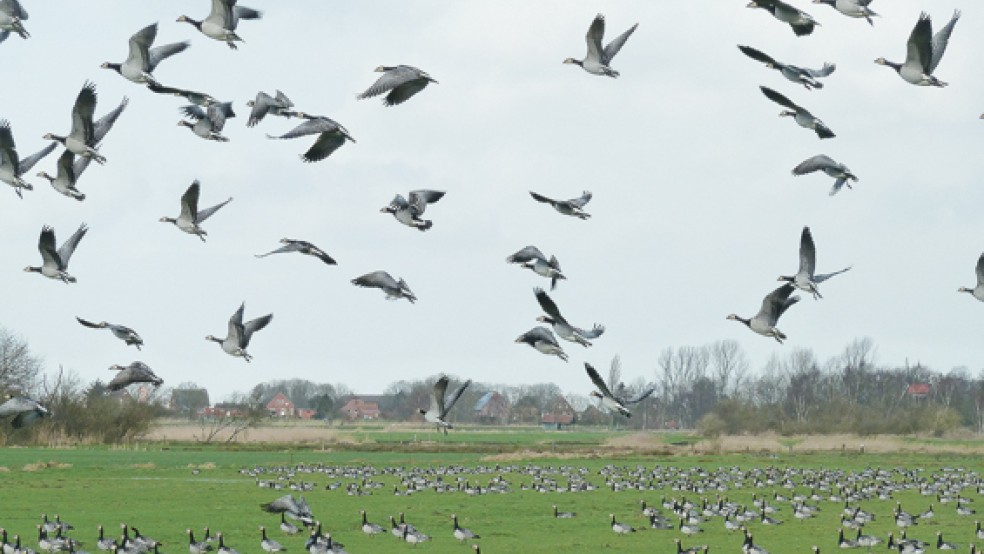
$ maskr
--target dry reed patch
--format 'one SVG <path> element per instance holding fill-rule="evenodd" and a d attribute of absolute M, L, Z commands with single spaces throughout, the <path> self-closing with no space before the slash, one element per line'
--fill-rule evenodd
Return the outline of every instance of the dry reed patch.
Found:
<path fill-rule="evenodd" d="M 72 464 L 56 462 L 57 461 L 39 462 L 41 461 L 25 465 L 22 469 L 23 471 L 32 472 L 47 469 L 67 469 L 72 467 Z"/>
<path fill-rule="evenodd" d="M 8 467 L 4 466 L 0 466 L 0 473 L 6 473 L 11 471 Z"/>
<path fill-rule="evenodd" d="M 536 459 L 580 459 L 596 457 L 596 454 L 591 454 L 568 452 L 567 453 L 526 450 L 483 456 L 481 460 L 487 462 L 509 462 Z"/>
<path fill-rule="evenodd" d="M 188 464 L 187 468 L 194 469 L 207 469 L 209 470 L 214 469 L 218 466 L 213 462 L 208 462 L 201 464 Z"/>
<path fill-rule="evenodd" d="M 155 469 L 157 465 L 151 462 L 147 462 L 149 463 L 144 463 L 132 464 L 131 468 L 138 469 Z"/>

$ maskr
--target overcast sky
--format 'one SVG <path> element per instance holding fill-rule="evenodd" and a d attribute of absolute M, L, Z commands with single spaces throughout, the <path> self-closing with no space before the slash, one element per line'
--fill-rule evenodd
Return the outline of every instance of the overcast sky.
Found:
<path fill-rule="evenodd" d="M 266 380 L 295 377 L 347 385 L 357 392 L 374 393 L 398 379 L 418 379 L 441 372 L 499 384 L 553 381 L 566 391 L 584 394 L 591 389 L 581 363 L 604 366 L 619 353 L 625 380 L 653 379 L 657 356 L 664 348 L 737 339 L 758 370 L 772 353 L 812 347 L 821 359 L 836 355 L 856 336 L 875 339 L 880 363 L 922 362 L 935 370 L 982 365 L 984 305 L 956 288 L 975 285 L 974 265 L 984 246 L 981 138 L 984 84 L 980 64 L 984 22 L 978 4 L 876 0 L 875 27 L 804 0 L 794 2 L 822 23 L 811 36 L 799 37 L 763 10 L 746 9 L 746 0 L 669 2 L 390 1 L 310 2 L 243 1 L 264 12 L 262 20 L 241 22 L 238 52 L 175 20 L 181 13 L 200 20 L 209 12 L 208 0 L 100 1 L 24 0 L 31 39 L 10 38 L 0 46 L 4 66 L 3 117 L 10 120 L 21 157 L 41 149 L 45 132 L 68 133 L 72 103 L 86 79 L 98 84 L 97 118 L 128 96 L 131 102 L 101 148 L 109 163 L 90 166 L 79 182 L 84 203 L 61 196 L 34 173 L 54 170 L 59 149 L 30 172 L 35 188 L 20 201 L 8 186 L 0 190 L 2 265 L 1 324 L 23 337 L 51 370 L 62 364 L 87 380 L 112 378 L 108 366 L 144 360 L 171 386 L 190 380 L 208 388 L 216 399 Z M 190 39 L 192 48 L 160 64 L 154 76 L 167 85 L 203 91 L 233 103 L 238 116 L 226 123 L 227 144 L 204 141 L 177 124 L 182 99 L 154 94 L 99 65 L 126 59 L 130 35 L 157 20 L 159 44 Z M 568 278 L 551 294 L 568 320 L 584 328 L 600 322 L 609 330 L 589 349 L 565 342 L 569 364 L 513 342 L 541 313 L 532 289 L 549 281 L 505 262 L 506 256 L 529 244 L 558 257 Z M 823 301 L 806 297 L 780 320 L 785 346 L 724 317 L 754 315 L 780 275 L 796 272 L 800 231 L 809 224 L 817 244 L 819 273 L 855 266 L 822 286 Z M 247 99 L 283 90 L 302 111 L 333 117 L 357 139 L 318 164 L 299 161 L 314 137 L 270 142 L 298 122 L 270 117 L 247 129 Z M 874 59 L 904 60 L 906 38 L 923 9 L 939 29 L 958 6 L 964 11 L 936 74 L 949 88 L 913 87 Z M 597 77 L 561 61 L 585 56 L 584 32 L 597 12 L 606 14 L 608 40 L 638 21 L 639 27 L 612 63 L 621 78 Z M 79 283 L 68 285 L 20 270 L 41 261 L 36 245 L 42 225 L 54 225 L 60 245 L 84 221 L 91 227 L 69 264 Z M 355 100 L 377 78 L 376 65 L 415 65 L 439 80 L 403 105 L 386 108 L 379 99 Z M 273 312 L 274 321 L 251 342 L 252 364 L 227 355 L 205 335 L 225 336 L 228 318 L 245 299 L 247 319 Z M 202 181 L 201 206 L 236 198 L 206 222 L 207 244 L 157 219 L 179 214 L 179 197 L 194 179 Z M 378 211 L 394 196 L 420 187 L 448 191 L 425 215 L 435 226 L 423 234 Z M 838 68 L 820 91 L 807 91 L 738 52 L 737 44 L 751 45 L 784 62 L 815 68 L 832 61 Z M 853 189 L 828 198 L 831 179 L 821 174 L 793 178 L 790 168 L 820 152 L 848 165 L 861 179 Z M 771 86 L 823 119 L 838 137 L 822 141 L 787 118 L 757 88 Z M 420 301 L 387 302 L 382 292 L 354 287 L 349 280 L 377 269 L 405 279 Z M 592 190 L 588 222 L 565 217 L 530 199 L 529 190 L 564 199 Z M 295 253 L 256 259 L 284 237 L 311 240 L 338 260 L 337 267 Z M 131 325 L 147 342 L 142 352 L 76 322 L 74 316 Z"/>

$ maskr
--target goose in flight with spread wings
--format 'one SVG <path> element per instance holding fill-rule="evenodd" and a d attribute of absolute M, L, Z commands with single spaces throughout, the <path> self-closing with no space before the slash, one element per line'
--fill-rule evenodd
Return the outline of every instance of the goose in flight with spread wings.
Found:
<path fill-rule="evenodd" d="M 875 60 L 876 64 L 888 66 L 895 70 L 903 80 L 914 85 L 944 87 L 948 84 L 936 78 L 933 74 L 945 51 L 951 33 L 961 14 L 959 10 L 955 10 L 951 20 L 939 31 L 934 36 L 930 16 L 925 13 L 921 14 L 908 39 L 906 58 L 903 63 L 897 63 L 891 62 L 881 57 Z"/>
<path fill-rule="evenodd" d="M 549 261 L 537 247 L 529 245 L 506 258 L 507 263 L 519 263 L 522 267 L 530 269 L 539 275 L 551 279 L 551 290 L 555 289 L 558 280 L 567 278 L 561 272 L 560 264 L 555 256 L 551 256 Z"/>
<path fill-rule="evenodd" d="M 50 143 L 39 151 L 32 155 L 22 159 L 18 155 L 12 133 L 10 122 L 6 120 L 0 120 L 0 180 L 14 188 L 15 192 L 20 198 L 24 198 L 20 189 L 33 190 L 33 186 L 21 177 L 41 160 L 53 151 L 57 146 L 56 142 Z"/>
<path fill-rule="evenodd" d="M 82 157 L 76 159 L 74 154 L 67 148 L 59 158 L 57 164 L 57 172 L 55 177 L 50 176 L 47 172 L 41 171 L 36 175 L 46 179 L 56 191 L 65 196 L 81 201 L 85 199 L 86 195 L 78 190 L 76 186 L 78 180 L 82 173 L 88 166 L 92 158 Z M 58 143 L 52 143 L 53 146 Z"/>
<path fill-rule="evenodd" d="M 288 118 L 303 115 L 302 112 L 290 110 L 295 104 L 282 92 L 277 89 L 275 98 L 262 91 L 258 92 L 255 99 L 247 102 L 247 106 L 251 108 L 251 112 L 247 124 L 248 127 L 252 127 L 259 123 L 266 115 L 275 115 Z"/>
<path fill-rule="evenodd" d="M 60 143 L 76 155 L 91 158 L 98 163 L 102 164 L 106 162 L 106 158 L 99 153 L 97 149 L 103 139 L 128 104 L 128 98 L 124 97 L 119 106 L 105 115 L 97 121 L 93 121 L 94 113 L 97 102 L 95 84 L 87 81 L 77 96 L 72 112 L 72 124 L 70 133 L 66 136 L 62 136 L 48 133 L 42 138 L 46 140 L 53 140 Z"/>
<path fill-rule="evenodd" d="M 451 395 L 446 397 L 446 392 L 449 382 L 448 376 L 441 376 L 434 385 L 429 410 L 418 409 L 418 412 L 423 415 L 426 421 L 436 425 L 439 430 L 443 430 L 446 435 L 448 430 L 454 426 L 446 420 L 447 415 L 464 392 L 471 383 L 471 380 L 467 380 L 452 392 Z"/>
<path fill-rule="evenodd" d="M 537 320 L 551 325 L 555 333 L 562 339 L 579 344 L 586 347 L 592 344 L 588 341 L 602 335 L 605 330 L 604 326 L 596 323 L 590 331 L 575 327 L 568 323 L 562 315 L 554 302 L 544 290 L 536 287 L 534 291 L 537 300 L 543 310 L 547 315 L 538 317 Z"/>
<path fill-rule="evenodd" d="M 21 38 L 26 39 L 31 36 L 24 27 L 22 22 L 29 18 L 29 14 L 21 5 L 18 0 L 0 0 L 0 42 L 4 42 L 11 32 L 17 33 Z"/>
<path fill-rule="evenodd" d="M 790 296 L 794 290 L 794 286 L 790 283 L 786 283 L 764 297 L 760 311 L 753 318 L 746 319 L 734 314 L 728 315 L 726 319 L 738 321 L 744 324 L 753 331 L 761 335 L 775 338 L 780 344 L 788 337 L 775 327 L 779 317 L 791 306 L 801 299 L 797 296 Z"/>
<path fill-rule="evenodd" d="M 424 220 L 419 217 L 424 213 L 427 205 L 438 201 L 445 195 L 445 191 L 440 191 L 422 189 L 412 191 L 408 194 L 408 198 L 404 198 L 400 193 L 396 195 L 390 204 L 380 209 L 380 213 L 391 213 L 396 220 L 405 225 L 416 228 L 421 231 L 425 231 L 431 228 L 434 223 L 430 220 Z"/>
<path fill-rule="evenodd" d="M 772 89 L 767 87 L 761 86 L 760 88 L 767 98 L 789 109 L 781 111 L 779 115 L 793 117 L 795 122 L 802 127 L 814 130 L 820 139 L 831 138 L 835 135 L 820 119 L 814 116 L 808 111 L 792 102 L 788 98 Z"/>
<path fill-rule="evenodd" d="M 548 204 L 553 207 L 556 211 L 562 214 L 576 217 L 583 220 L 590 218 L 590 214 L 586 213 L 583 208 L 592 198 L 592 193 L 589 191 L 584 191 L 580 197 L 567 200 L 555 200 L 532 191 L 529 192 L 532 198 L 539 202 Z"/>
<path fill-rule="evenodd" d="M 229 138 L 221 134 L 227 119 L 236 116 L 231 106 L 231 102 L 213 102 L 204 108 L 197 105 L 184 106 L 180 110 L 187 119 L 180 120 L 176 125 L 187 127 L 197 136 L 206 140 L 211 140 L 219 142 L 228 142 Z"/>
<path fill-rule="evenodd" d="M 802 36 L 811 34 L 816 26 L 820 25 L 812 16 L 795 7 L 780 0 L 753 0 L 745 7 L 754 8 L 761 8 L 773 15 L 778 20 L 786 23 L 790 25 L 794 33 L 798 36 Z"/>
<path fill-rule="evenodd" d="M 45 225 L 40 234 L 38 245 L 43 261 L 41 267 L 28 266 L 23 271 L 39 273 L 48 278 L 61 280 L 65 283 L 76 283 L 76 278 L 66 273 L 69 261 L 80 241 L 86 234 L 88 227 L 83 223 L 70 238 L 63 243 L 61 247 L 56 249 L 56 241 L 54 228 Z"/>
<path fill-rule="evenodd" d="M 151 368 L 141 361 L 135 361 L 127 366 L 122 366 L 114 363 L 109 369 L 119 372 L 110 382 L 107 387 L 110 391 L 114 391 L 122 389 L 134 383 L 149 383 L 157 387 L 163 384 L 163 380 L 155 374 Z"/>
<path fill-rule="evenodd" d="M 126 60 L 121 63 L 104 62 L 101 67 L 107 69 L 112 69 L 128 80 L 138 84 L 161 84 L 151 75 L 158 65 L 165 59 L 186 50 L 190 45 L 189 40 L 150 48 L 156 38 L 158 30 L 157 22 L 140 29 L 129 38 L 129 54 Z"/>
<path fill-rule="evenodd" d="M 655 390 L 655 386 L 649 386 L 638 394 L 630 398 L 614 395 L 595 369 L 589 363 L 585 363 L 586 372 L 593 383 L 598 390 L 591 391 L 590 395 L 599 399 L 601 405 L 607 409 L 616 411 L 627 418 L 632 416 L 628 406 L 638 403 L 649 397 Z"/>
<path fill-rule="evenodd" d="M 850 182 L 860 180 L 845 165 L 837 162 L 826 155 L 820 154 L 807 159 L 802 162 L 792 169 L 792 174 L 798 176 L 808 174 L 817 171 L 822 171 L 831 177 L 835 178 L 835 182 L 829 192 L 830 197 L 837 194 L 845 184 L 848 188 L 852 188 Z"/>
<path fill-rule="evenodd" d="M 388 92 L 383 102 L 385 106 L 393 106 L 403 103 L 426 87 L 430 82 L 439 83 L 423 71 L 415 67 L 406 65 L 396 66 L 378 66 L 374 71 L 382 74 L 373 85 L 356 97 L 360 99 L 370 98 Z"/>
<path fill-rule="evenodd" d="M 171 223 L 185 233 L 196 235 L 205 243 L 207 232 L 199 226 L 222 207 L 232 201 L 232 197 L 223 202 L 208 208 L 199 210 L 198 206 L 200 191 L 200 182 L 196 179 L 188 188 L 181 198 L 181 212 L 177 218 L 161 217 L 159 221 Z"/>
<path fill-rule="evenodd" d="M 342 125 L 325 116 L 316 116 L 301 113 L 297 115 L 308 120 L 281 136 L 266 135 L 270 139 L 291 139 L 308 135 L 317 134 L 318 138 L 314 143 L 300 158 L 305 162 L 315 162 L 320 161 L 328 157 L 344 144 L 346 140 L 356 143 L 356 141 Z"/>
<path fill-rule="evenodd" d="M 24 427 L 46 416 L 51 416 L 50 412 L 36 401 L 25 396 L 18 396 L 8 393 L 5 401 L 0 406 L 0 418 L 11 417 L 11 426 L 16 429 Z"/>
<path fill-rule="evenodd" d="M 232 356 L 242 357 L 246 362 L 250 362 L 252 358 L 246 351 L 252 336 L 255 332 L 261 330 L 267 326 L 273 318 L 273 314 L 268 314 L 243 323 L 244 302 L 240 307 L 229 319 L 227 335 L 223 340 L 212 335 L 206 336 L 206 340 L 219 343 L 223 351 Z"/>
<path fill-rule="evenodd" d="M 127 326 L 110 323 L 104 321 L 96 323 L 86 320 L 76 316 L 77 321 L 82 325 L 89 328 L 98 329 L 107 329 L 117 338 L 124 341 L 128 345 L 135 345 L 139 351 L 144 342 L 137 332 Z"/>
<path fill-rule="evenodd" d="M 285 238 L 280 241 L 284 246 L 276 249 L 265 254 L 255 255 L 255 257 L 262 258 L 273 254 L 295 252 L 316 257 L 328 265 L 336 265 L 337 263 L 334 259 L 318 247 L 307 241 Z"/>
<path fill-rule="evenodd" d="M 384 271 L 375 271 L 356 278 L 351 281 L 356 286 L 367 288 L 378 288 L 386 292 L 386 300 L 396 300 L 400 298 L 405 298 L 413 304 L 417 299 L 403 279 L 396 280 L 388 273 Z"/>
<path fill-rule="evenodd" d="M 984 302 L 984 253 L 978 259 L 975 270 L 976 271 L 977 283 L 974 288 L 962 287 L 958 288 L 958 292 L 964 292 L 969 293 L 978 300 Z"/>
<path fill-rule="evenodd" d="M 262 12 L 251 8 L 236 5 L 237 0 L 211 0 L 211 13 L 203 20 L 196 20 L 184 15 L 178 17 L 177 22 L 186 22 L 190 24 L 207 37 L 226 43 L 230 49 L 237 50 L 236 42 L 244 42 L 242 38 L 235 32 L 240 20 L 254 20 L 262 17 Z"/>
<path fill-rule="evenodd" d="M 544 354 L 551 355 L 555 355 L 566 362 L 569 358 L 557 342 L 552 331 L 544 326 L 537 326 L 518 337 L 515 341 L 517 343 L 525 343 Z"/>
<path fill-rule="evenodd" d="M 809 293 L 816 299 L 823 298 L 816 286 L 836 275 L 851 270 L 850 266 L 835 272 L 824 274 L 815 275 L 816 259 L 816 251 L 813 237 L 809 227 L 805 226 L 802 231 L 801 236 L 799 254 L 799 270 L 794 276 L 780 276 L 777 280 L 791 282 L 796 288 Z"/>
<path fill-rule="evenodd" d="M 587 45 L 587 52 L 584 59 L 580 60 L 570 57 L 565 59 L 562 63 L 578 65 L 587 72 L 596 75 L 616 78 L 621 74 L 610 67 L 611 61 L 639 25 L 637 23 L 603 47 L 602 42 L 605 31 L 605 19 L 603 14 L 597 14 L 589 27 L 585 37 Z"/>
<path fill-rule="evenodd" d="M 834 8 L 839 12 L 849 17 L 858 18 L 864 18 L 873 27 L 873 22 L 872 17 L 880 15 L 870 9 L 869 6 L 872 0 L 812 0 L 817 4 L 826 4 Z"/>
<path fill-rule="evenodd" d="M 766 67 L 779 71 L 783 77 L 792 82 L 803 85 L 807 90 L 823 88 L 823 84 L 816 79 L 828 76 L 835 71 L 836 65 L 832 63 L 824 63 L 821 69 L 811 69 L 783 63 L 776 60 L 767 54 L 749 46 L 739 45 L 739 50 L 747 56 L 757 61 L 764 63 Z"/>

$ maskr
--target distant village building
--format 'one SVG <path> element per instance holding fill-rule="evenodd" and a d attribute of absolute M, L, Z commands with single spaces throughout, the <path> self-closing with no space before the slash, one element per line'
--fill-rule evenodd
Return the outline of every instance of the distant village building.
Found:
<path fill-rule="evenodd" d="M 358 397 L 355 397 L 348 400 L 340 410 L 348 421 L 365 420 L 375 420 L 380 418 L 380 412 L 378 403 L 374 402 L 370 402 Z"/>
<path fill-rule="evenodd" d="M 318 411 L 314 409 L 304 408 L 297 408 L 296 413 L 297 417 L 301 419 L 308 420 L 313 419 L 317 412 Z"/>
<path fill-rule="evenodd" d="M 250 412 L 248 406 L 243 404 L 231 403 L 225 402 L 227 403 L 218 403 L 211 407 L 205 408 L 203 412 L 205 416 L 221 418 L 228 417 L 239 417 L 247 415 Z"/>
<path fill-rule="evenodd" d="M 548 404 L 548 410 L 543 413 L 541 417 L 541 424 L 544 428 L 560 430 L 575 423 L 575 411 L 566 400 L 561 396 L 557 396 Z"/>
<path fill-rule="evenodd" d="M 505 424 L 509 421 L 510 407 L 508 400 L 500 393 L 493 391 L 488 391 L 475 403 L 474 412 L 475 421 L 486 424 Z"/>
<path fill-rule="evenodd" d="M 920 399 L 925 398 L 929 395 L 930 391 L 930 385 L 927 383 L 914 383 L 909 385 L 906 392 L 908 396 L 916 399 Z"/>
<path fill-rule="evenodd" d="M 295 416 L 295 405 L 284 393 L 279 392 L 265 406 L 270 413 L 271 417 L 277 417 L 286 418 Z"/>
<path fill-rule="evenodd" d="M 177 414 L 188 416 L 197 416 L 202 414 L 204 410 L 210 406 L 208 391 L 205 389 L 173 389 L 167 406 L 169 410 Z"/>

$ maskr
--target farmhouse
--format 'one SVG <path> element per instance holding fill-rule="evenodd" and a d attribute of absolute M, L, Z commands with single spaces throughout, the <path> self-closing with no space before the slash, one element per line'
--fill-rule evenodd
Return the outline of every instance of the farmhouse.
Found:
<path fill-rule="evenodd" d="M 509 421 L 510 407 L 508 400 L 500 393 L 493 391 L 489 391 L 482 396 L 476 403 L 474 407 L 474 417 L 476 422 L 487 424 L 504 424 Z"/>
<path fill-rule="evenodd" d="M 375 402 L 370 402 L 358 397 L 355 397 L 348 400 L 340 410 L 349 421 L 362 420 L 374 420 L 379 419 L 380 415 L 379 405 Z"/>
<path fill-rule="evenodd" d="M 271 417 L 282 417 L 280 418 L 294 417 L 295 413 L 295 405 L 284 393 L 280 392 L 271 399 L 265 406 L 270 413 Z"/>

